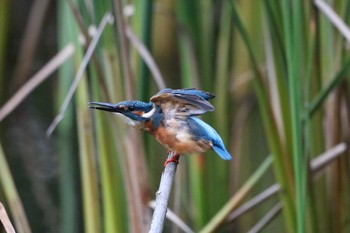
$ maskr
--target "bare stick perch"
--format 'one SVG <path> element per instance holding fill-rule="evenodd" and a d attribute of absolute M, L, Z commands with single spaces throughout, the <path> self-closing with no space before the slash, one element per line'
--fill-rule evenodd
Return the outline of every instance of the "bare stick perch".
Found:
<path fill-rule="evenodd" d="M 177 164 L 173 162 L 169 162 L 166 166 L 162 174 L 162 175 L 159 188 L 156 194 L 156 204 L 152 219 L 151 226 L 149 233 L 161 233 L 163 230 L 166 215 L 168 204 L 169 199 L 172 185 L 177 166 Z M 167 158 L 171 158 L 174 154 L 174 152 L 170 152 Z"/>

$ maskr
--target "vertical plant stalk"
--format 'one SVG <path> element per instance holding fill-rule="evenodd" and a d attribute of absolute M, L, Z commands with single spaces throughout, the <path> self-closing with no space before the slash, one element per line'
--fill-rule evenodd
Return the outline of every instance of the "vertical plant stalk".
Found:
<path fill-rule="evenodd" d="M 314 3 L 317 7 L 330 21 L 339 31 L 344 38 L 349 42 L 350 42 L 350 29 L 346 24 L 343 19 L 341 19 L 333 9 L 329 5 L 326 1 L 320 0 L 315 0 Z"/>
<path fill-rule="evenodd" d="M 231 198 L 225 205 L 221 210 L 219 210 L 215 216 L 198 232 L 203 233 L 207 233 L 216 232 L 216 231 L 227 218 L 227 217 L 232 211 L 238 207 L 238 206 L 243 200 L 249 192 L 255 185 L 260 179 L 263 175 L 268 169 L 271 165 L 273 161 L 273 157 L 272 156 L 268 156 L 261 164 L 258 169 L 254 172 L 241 188 L 237 191 L 235 195 L 231 197 Z"/>
<path fill-rule="evenodd" d="M 129 56 L 128 45 L 126 35 L 125 23 L 124 21 L 122 9 L 122 4 L 120 0 L 115 0 L 115 16 L 117 24 L 117 29 L 118 33 L 117 34 L 119 42 L 119 47 L 122 66 L 122 74 L 125 78 L 125 94 L 127 98 L 127 99 L 131 99 L 135 97 L 134 88 L 134 82 L 131 70 L 129 60 L 130 62 Z"/>
<path fill-rule="evenodd" d="M 148 184 L 148 176 L 143 145 L 141 142 L 141 136 L 137 129 L 131 128 L 126 135 L 125 143 L 127 156 L 126 161 L 127 171 L 125 179 L 130 186 L 130 190 L 128 190 L 129 202 L 129 217 L 131 220 L 129 226 L 130 232 L 146 232 L 149 225 L 150 219 L 149 213 L 148 209 L 147 204 L 150 199 L 148 195 L 149 191 Z"/>
<path fill-rule="evenodd" d="M 48 9 L 51 0 L 36 0 L 31 6 L 30 14 L 28 18 L 23 37 L 23 41 L 21 43 L 19 53 L 17 60 L 18 61 L 15 68 L 12 79 L 14 85 L 12 88 L 16 89 L 24 83 L 27 79 L 30 72 L 30 67 L 32 63 L 39 40 L 40 36 L 45 20 L 45 15 Z"/>
<path fill-rule="evenodd" d="M 48 78 L 53 76 L 50 75 L 55 71 L 68 59 L 72 56 L 75 50 L 74 45 L 69 44 L 65 47 L 58 53 L 41 69 L 21 87 L 19 89 L 0 109 L 0 122 L 18 106 L 35 88 Z"/>
<path fill-rule="evenodd" d="M 139 38 L 135 35 L 130 27 L 126 27 L 126 35 L 137 51 L 142 59 L 142 67 L 147 67 L 144 69 L 148 68 L 152 75 L 155 82 L 160 90 L 166 88 L 166 85 L 163 77 L 155 61 L 146 45 L 142 43 Z M 141 97 L 143 99 L 147 99 L 145 98 L 143 93 L 146 92 L 145 88 L 148 84 L 145 87 L 144 84 L 141 84 L 142 88 L 142 92 Z M 141 80 L 146 77 L 147 77 L 146 73 L 145 75 L 140 75 L 142 76 Z M 145 72 L 147 71 L 143 71 L 141 72 Z"/>
<path fill-rule="evenodd" d="M 99 176 L 97 168 L 97 161 L 95 160 L 94 153 L 96 149 L 94 142 L 92 128 L 92 120 L 89 115 L 88 109 L 86 108 L 86 104 L 88 101 L 88 91 L 86 78 L 85 80 L 84 78 L 77 89 L 76 98 L 77 109 L 76 107 L 79 147 L 79 152 L 82 192 L 82 206 L 83 210 L 84 232 L 89 233 L 101 232 L 102 228 L 101 219 L 102 221 L 101 210 L 101 206 L 99 202 L 100 197 L 99 188 Z"/>
<path fill-rule="evenodd" d="M 281 139 L 277 127 L 275 117 L 273 114 L 270 103 L 268 99 L 267 90 L 264 80 L 263 75 L 260 70 L 247 33 L 236 10 L 235 1 L 231 1 L 231 6 L 233 19 L 238 30 L 242 37 L 244 43 L 247 48 L 248 55 L 252 64 L 256 77 L 254 80 L 253 84 L 257 97 L 261 113 L 264 126 L 265 127 L 269 146 L 274 157 L 274 168 L 277 180 L 278 180 L 284 192 L 280 192 L 284 207 L 284 215 L 287 225 L 288 232 L 295 232 L 294 228 L 295 226 L 295 209 L 293 197 L 294 181 L 293 174 L 291 170 L 289 159 L 285 152 L 283 151 Z"/>
<path fill-rule="evenodd" d="M 146 48 L 150 50 L 151 44 L 152 26 L 153 10 L 153 6 L 154 4 L 152 0 L 143 0 L 142 3 L 142 18 L 140 24 L 141 22 L 141 30 L 142 41 Z M 148 98 L 149 93 L 150 81 L 148 75 L 148 71 L 146 63 L 147 63 L 147 60 L 144 60 L 141 62 L 140 75 L 141 86 L 140 91 L 141 99 L 143 100 Z"/>
<path fill-rule="evenodd" d="M 156 194 L 156 204 L 153 216 L 149 233 L 161 233 L 163 230 L 166 214 L 171 190 L 173 181 L 177 166 L 177 164 L 173 162 L 169 163 L 168 163 L 163 172 L 162 175 L 159 188 Z M 174 154 L 174 152 L 170 152 L 167 158 L 171 158 Z"/>
<path fill-rule="evenodd" d="M 282 4 L 284 31 L 286 42 L 286 48 L 287 68 L 288 84 L 290 104 L 291 114 L 291 121 L 292 129 L 291 133 L 292 137 L 292 143 L 293 151 L 292 149 L 295 179 L 295 192 L 296 214 L 296 231 L 300 233 L 306 232 L 306 215 L 307 197 L 306 183 L 307 175 L 307 164 L 303 150 L 303 137 L 301 116 L 302 104 L 302 98 L 300 88 L 302 87 L 301 82 L 301 76 L 305 74 L 301 73 L 302 67 L 302 35 L 301 20 L 302 16 L 301 9 L 301 1 L 294 1 L 289 5 L 285 0 Z M 291 6 L 293 10 L 291 14 L 290 12 Z"/>
<path fill-rule="evenodd" d="M 282 209 L 283 206 L 281 202 L 278 202 L 263 218 L 248 231 L 248 233 L 257 233 L 261 231 L 267 224 L 273 220 Z"/>
<path fill-rule="evenodd" d="M 127 171 L 126 178 L 131 186 L 131 192 L 128 194 L 133 203 L 129 203 L 130 229 L 131 232 L 145 232 L 149 220 L 147 213 L 148 209 L 146 203 L 149 201 L 147 196 L 148 190 L 148 173 L 147 173 L 145 156 L 143 152 L 140 134 L 136 129 L 130 129 L 126 139 L 127 163 Z M 126 23 L 123 14 L 122 4 L 121 0 L 115 0 L 114 2 L 115 16 L 117 28 L 117 34 L 119 54 L 121 65 L 121 74 L 125 81 L 124 83 L 125 95 L 126 99 L 135 99 L 135 84 L 130 64 L 129 47 L 126 34 Z"/>
<path fill-rule="evenodd" d="M 0 186 L 1 186 L 10 210 L 12 214 L 16 228 L 19 233 L 30 233 L 32 232 L 21 200 L 16 188 L 11 172 L 4 153 L 0 142 Z"/>
<path fill-rule="evenodd" d="M 7 64 L 7 50 L 8 34 L 10 23 L 10 0 L 2 0 L 4 1 L 0 1 L 0 90 L 2 94 L 0 96 L 0 101 L 3 102 L 4 94 L 6 87 L 4 86 L 5 78 L 5 72 L 7 68 L 5 64 Z"/>
<path fill-rule="evenodd" d="M 53 121 L 50 125 L 47 131 L 47 135 L 50 136 L 61 120 L 63 119 L 65 111 L 66 111 L 73 96 L 82 78 L 92 56 L 96 48 L 102 34 L 108 22 L 110 22 L 112 16 L 110 13 L 106 13 L 102 19 L 100 24 L 95 35 L 94 36 L 80 64 L 76 74 L 73 82 L 61 107 L 59 112 L 56 116 Z"/>

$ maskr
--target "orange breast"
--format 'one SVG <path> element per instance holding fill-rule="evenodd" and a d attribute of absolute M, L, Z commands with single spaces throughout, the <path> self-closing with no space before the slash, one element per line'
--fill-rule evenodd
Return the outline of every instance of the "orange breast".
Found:
<path fill-rule="evenodd" d="M 202 139 L 202 140 L 195 141 L 190 134 L 176 130 L 170 128 L 166 129 L 163 127 L 159 127 L 153 132 L 153 136 L 159 141 L 159 143 L 166 147 L 168 149 L 174 151 L 179 154 L 184 155 L 182 154 L 197 153 L 202 153 L 206 151 L 212 147 L 212 143 L 210 141 Z"/>

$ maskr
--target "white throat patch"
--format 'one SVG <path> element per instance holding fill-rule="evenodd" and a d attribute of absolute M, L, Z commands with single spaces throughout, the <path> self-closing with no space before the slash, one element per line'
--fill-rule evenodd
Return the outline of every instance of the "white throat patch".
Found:
<path fill-rule="evenodd" d="M 141 123 L 137 121 L 135 121 L 133 120 L 120 113 L 113 113 L 119 116 L 123 119 L 125 123 L 131 126 L 135 127 Z"/>
<path fill-rule="evenodd" d="M 155 112 L 156 111 L 156 107 L 154 105 L 152 109 L 153 110 L 151 110 L 148 112 L 143 114 L 142 117 L 147 118 L 153 117 L 152 116 Z"/>

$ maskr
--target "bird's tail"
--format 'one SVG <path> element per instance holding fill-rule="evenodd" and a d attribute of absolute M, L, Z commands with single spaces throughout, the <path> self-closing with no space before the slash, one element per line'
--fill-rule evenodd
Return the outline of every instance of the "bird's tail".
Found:
<path fill-rule="evenodd" d="M 224 148 L 220 146 L 214 144 L 213 147 L 214 150 L 222 159 L 227 160 L 231 160 L 232 158 L 229 152 Z"/>

